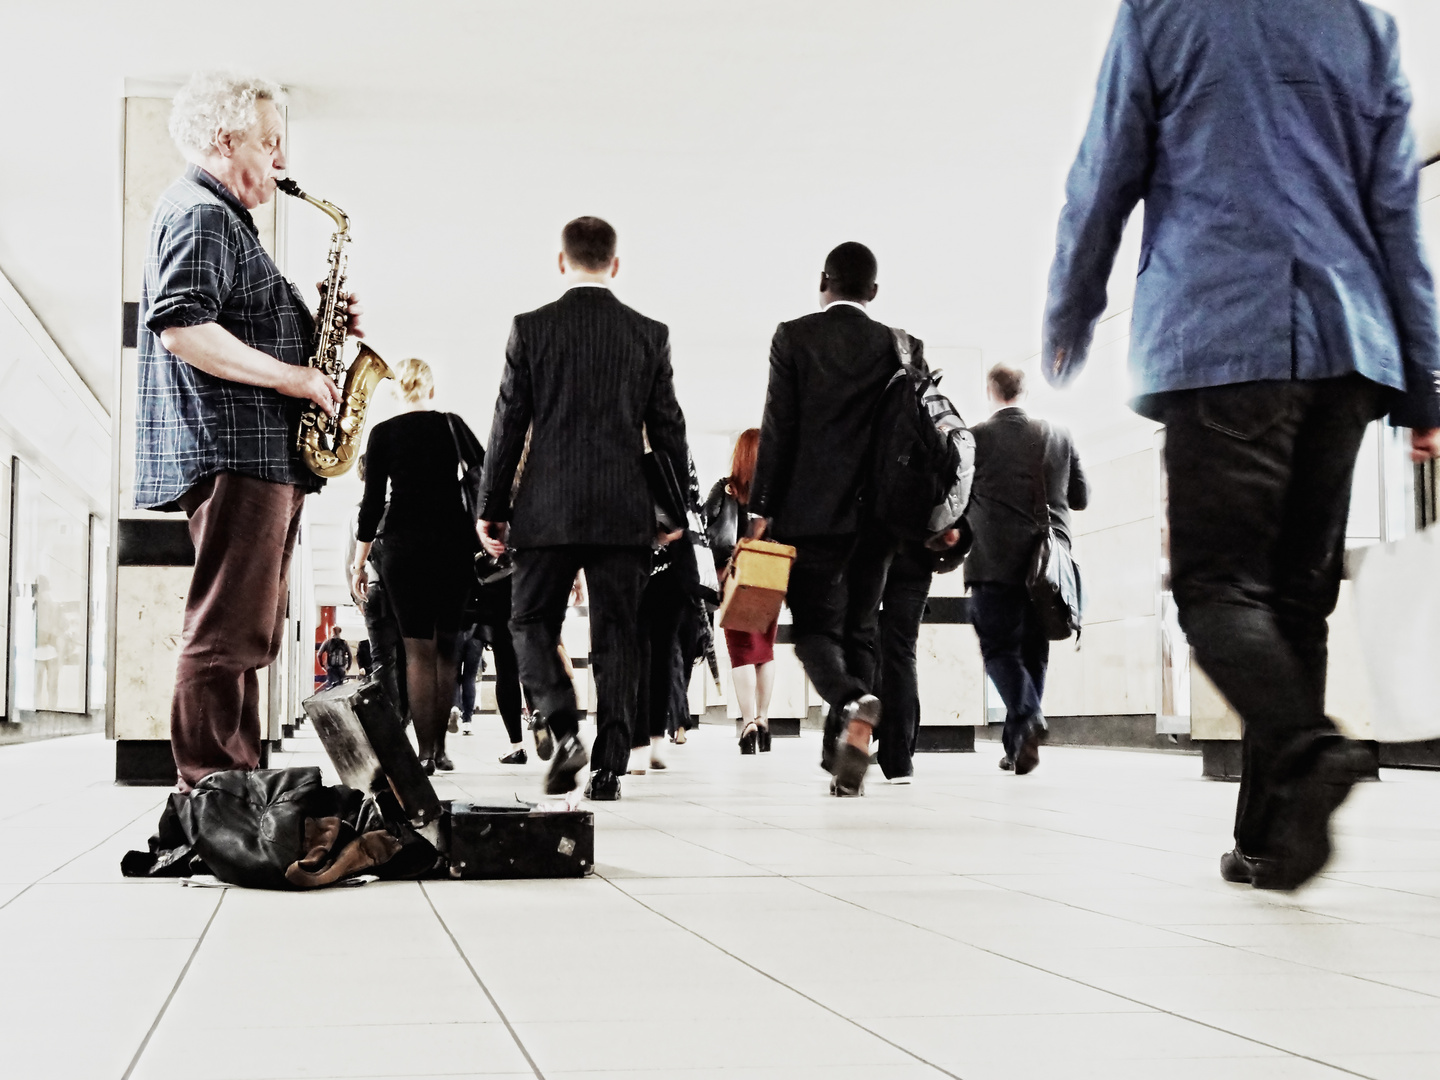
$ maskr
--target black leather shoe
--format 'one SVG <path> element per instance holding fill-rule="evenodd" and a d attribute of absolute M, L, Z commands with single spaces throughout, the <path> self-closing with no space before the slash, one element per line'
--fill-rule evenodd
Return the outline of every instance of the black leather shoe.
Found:
<path fill-rule="evenodd" d="M 839 788 L 836 778 L 832 777 L 829 786 L 829 792 L 832 796 L 841 797 L 863 797 L 864 793 L 864 785 L 863 781 L 859 786 L 858 790 L 847 793 L 842 793 Z"/>
<path fill-rule="evenodd" d="M 499 759 L 499 763 L 509 765 L 523 765 L 527 764 L 528 758 L 526 752 L 523 747 L 513 751 Z"/>
<path fill-rule="evenodd" d="M 1321 871 L 1331 855 L 1330 818 L 1347 797 L 1353 784 L 1373 771 L 1373 757 L 1355 742 L 1334 734 L 1318 740 L 1304 754 L 1295 777 L 1279 787 L 1275 795 L 1277 809 L 1271 835 L 1274 858 L 1261 861 L 1253 880 L 1255 888 L 1294 891 Z"/>
<path fill-rule="evenodd" d="M 422 770 L 426 776 L 430 776 L 434 774 L 436 767 L 435 759 L 427 757 L 421 759 Z"/>
<path fill-rule="evenodd" d="M 827 739 L 822 744 L 821 768 L 826 772 L 833 775 L 835 768 L 835 743 Z"/>
<path fill-rule="evenodd" d="M 452 759 L 442 750 L 434 759 L 435 769 L 442 771 L 454 771 L 455 767 Z"/>
<path fill-rule="evenodd" d="M 615 801 L 621 799 L 621 790 L 618 775 L 608 770 L 599 770 L 592 773 L 585 790 L 585 797 L 594 801 Z"/>
<path fill-rule="evenodd" d="M 564 795 L 574 790 L 577 784 L 576 775 L 588 762 L 588 753 L 574 734 L 565 736 L 554 749 L 555 754 L 547 772 L 545 791 L 547 795 Z"/>
<path fill-rule="evenodd" d="M 767 753 L 771 751 L 771 734 L 768 725 L 758 727 L 757 738 L 757 748 L 760 753 Z"/>
<path fill-rule="evenodd" d="M 1243 855 L 1238 846 L 1221 856 L 1220 863 L 1221 878 L 1228 882 L 1244 884 L 1253 884 L 1258 873 L 1263 872 L 1263 864 L 1268 861 Z"/>
<path fill-rule="evenodd" d="M 1048 726 L 1042 717 L 1036 717 L 1028 722 L 1014 756 L 1014 769 L 1016 776 L 1025 775 L 1033 771 L 1039 764 L 1039 746 L 1048 733 Z"/>
<path fill-rule="evenodd" d="M 1014 759 L 1008 754 L 1003 755 L 999 762 L 999 768 L 1004 771 L 1014 771 L 1015 767 Z"/>
<path fill-rule="evenodd" d="M 742 755 L 753 755 L 757 752 L 758 730 L 754 724 L 746 726 L 744 733 L 739 737 L 739 750 Z"/>
<path fill-rule="evenodd" d="M 847 704 L 842 713 L 843 720 L 846 726 L 852 721 L 857 720 L 871 725 L 872 729 L 878 728 L 881 716 L 881 702 L 874 694 L 865 694 Z"/>
<path fill-rule="evenodd" d="M 537 756 L 542 760 L 550 760 L 555 749 L 555 742 L 553 735 L 545 718 L 538 713 L 532 715 L 529 723 L 529 727 L 532 733 Z"/>
<path fill-rule="evenodd" d="M 835 770 L 832 792 L 839 797 L 858 797 L 863 794 L 863 780 L 870 763 L 868 754 L 847 741 L 842 741 L 836 748 Z"/>

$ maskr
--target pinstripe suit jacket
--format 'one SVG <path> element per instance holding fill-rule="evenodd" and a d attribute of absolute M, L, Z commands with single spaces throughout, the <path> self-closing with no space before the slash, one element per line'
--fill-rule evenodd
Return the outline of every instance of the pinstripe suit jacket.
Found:
<path fill-rule="evenodd" d="M 485 463 L 482 519 L 511 522 L 510 543 L 519 549 L 568 545 L 644 545 L 654 540 L 657 519 L 642 465 L 646 433 L 653 449 L 669 459 L 677 477 L 689 474 L 685 422 L 674 392 L 667 327 L 625 306 L 606 288 L 576 286 L 555 302 L 515 318 L 506 351 L 506 364 L 492 424 Z M 530 430 L 529 453 L 512 507 L 511 485 Z"/>

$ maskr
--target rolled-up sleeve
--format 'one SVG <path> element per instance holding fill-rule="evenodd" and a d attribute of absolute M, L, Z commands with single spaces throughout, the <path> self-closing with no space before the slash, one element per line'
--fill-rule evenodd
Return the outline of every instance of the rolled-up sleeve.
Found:
<path fill-rule="evenodd" d="M 238 266 L 238 248 L 231 234 L 233 223 L 224 208 L 217 205 L 203 204 L 194 207 L 168 225 L 166 234 L 158 245 L 158 270 L 157 283 L 144 323 L 150 331 L 158 335 L 165 329 L 198 325 L 217 321 L 224 303 L 234 285 Z"/>

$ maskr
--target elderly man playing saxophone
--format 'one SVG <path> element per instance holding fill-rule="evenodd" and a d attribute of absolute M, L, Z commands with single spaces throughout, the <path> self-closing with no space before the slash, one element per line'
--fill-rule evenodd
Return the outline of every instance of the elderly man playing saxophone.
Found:
<path fill-rule="evenodd" d="M 278 655 L 286 603 L 288 571 L 304 495 L 321 487 L 296 454 L 296 424 L 307 401 L 334 415 L 341 395 L 333 381 L 308 364 L 315 334 L 314 317 L 262 247 L 250 212 L 272 198 L 285 165 L 278 87 L 262 80 L 199 73 L 176 96 L 168 130 L 190 165 L 160 199 L 153 218 L 144 271 L 139 327 L 135 497 L 137 508 L 185 511 L 197 558 L 188 594 L 171 719 L 171 741 L 182 792 L 213 771 L 256 768 L 260 752 L 258 671 Z M 350 332 L 360 337 L 358 305 L 347 297 Z"/>

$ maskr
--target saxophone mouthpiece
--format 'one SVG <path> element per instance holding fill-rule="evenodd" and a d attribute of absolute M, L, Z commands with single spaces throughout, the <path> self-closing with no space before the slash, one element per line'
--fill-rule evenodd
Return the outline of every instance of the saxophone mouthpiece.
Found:
<path fill-rule="evenodd" d="M 307 196 L 293 179 L 287 177 L 276 180 L 277 189 L 290 196 L 303 199 Z"/>

